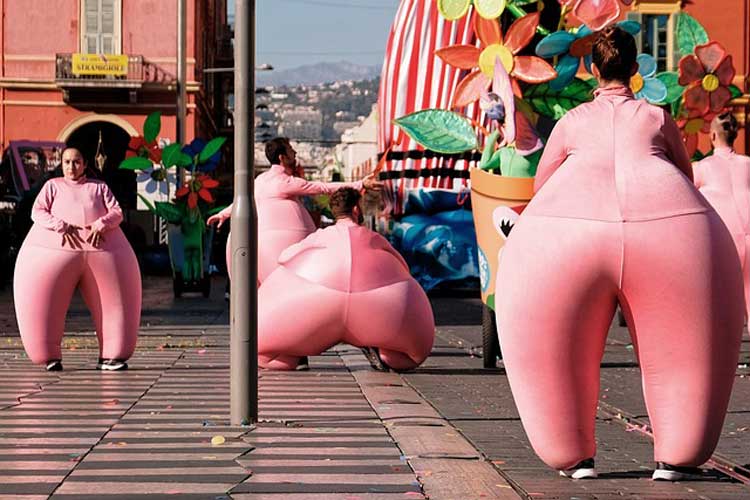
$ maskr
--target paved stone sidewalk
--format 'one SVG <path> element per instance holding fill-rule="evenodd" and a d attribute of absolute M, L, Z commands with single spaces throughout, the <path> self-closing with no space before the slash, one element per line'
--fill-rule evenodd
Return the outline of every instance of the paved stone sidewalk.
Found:
<path fill-rule="evenodd" d="M 640 376 L 625 329 L 614 326 L 611 332 L 601 370 L 602 382 L 597 428 L 597 467 L 601 477 L 595 481 L 573 481 L 560 477 L 541 462 L 532 450 L 519 419 L 502 365 L 497 370 L 484 370 L 480 356 L 481 332 L 478 327 L 457 325 L 439 328 L 434 352 L 424 365 L 412 373 L 404 374 L 403 379 L 429 401 L 443 418 L 463 434 L 524 498 L 607 499 L 624 498 L 709 499 L 750 498 L 750 488 L 715 469 L 716 464 L 708 464 L 705 480 L 679 483 L 654 482 L 649 479 L 653 470 L 653 441 L 641 429 L 647 422 L 641 392 Z M 745 336 L 732 402 L 718 449 L 719 454 L 728 457 L 735 466 L 747 468 L 750 460 L 750 414 L 747 410 L 750 382 L 745 365 L 750 355 L 750 340 Z M 630 414 L 641 421 L 629 420 Z"/>
<path fill-rule="evenodd" d="M 15 338 L 6 339 L 0 349 L 0 480 L 0 499 L 124 499 L 129 498 L 246 499 L 394 499 L 425 498 L 423 487 L 435 498 L 517 498 L 512 489 L 485 460 L 422 400 L 402 384 L 398 375 L 373 372 L 358 349 L 342 347 L 312 359 L 310 372 L 260 372 L 260 424 L 256 427 L 228 426 L 228 353 L 226 328 L 173 331 L 168 338 L 158 329 L 144 333 L 127 372 L 105 373 L 94 370 L 96 354 L 91 336 L 66 337 L 63 372 L 52 374 L 30 364 Z M 460 472 L 470 473 L 476 480 L 464 481 Z M 192 344 L 189 348 L 169 347 L 178 343 Z M 406 453 L 393 439 L 407 443 Z"/>

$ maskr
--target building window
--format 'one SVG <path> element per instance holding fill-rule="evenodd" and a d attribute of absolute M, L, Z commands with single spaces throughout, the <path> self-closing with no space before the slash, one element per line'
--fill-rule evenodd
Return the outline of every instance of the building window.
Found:
<path fill-rule="evenodd" d="M 86 53 L 111 54 L 119 54 L 121 50 L 121 0 L 81 0 L 81 52 Z"/>
<path fill-rule="evenodd" d="M 656 0 L 654 1 L 640 1 L 635 3 L 632 12 L 628 13 L 628 19 L 640 23 L 642 27 L 641 33 L 635 36 L 639 53 L 645 53 L 653 56 L 657 63 L 657 71 L 676 71 L 679 59 L 679 52 L 676 46 L 675 26 L 676 15 L 680 10 L 680 1 Z"/>

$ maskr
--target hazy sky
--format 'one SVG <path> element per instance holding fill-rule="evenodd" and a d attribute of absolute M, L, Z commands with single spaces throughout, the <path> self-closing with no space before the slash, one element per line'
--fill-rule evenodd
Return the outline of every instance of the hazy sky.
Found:
<path fill-rule="evenodd" d="M 256 0 L 256 64 L 268 63 L 280 70 L 325 61 L 330 62 L 344 60 L 367 65 L 381 65 L 388 34 L 400 0 Z M 231 14 L 235 2 L 229 0 Z"/>

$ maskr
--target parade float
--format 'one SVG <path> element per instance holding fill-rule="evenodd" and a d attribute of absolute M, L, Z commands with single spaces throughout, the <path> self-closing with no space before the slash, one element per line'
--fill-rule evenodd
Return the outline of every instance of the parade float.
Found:
<path fill-rule="evenodd" d="M 477 269 L 480 282 L 483 313 L 485 367 L 494 367 L 500 354 L 494 322 L 494 311 L 497 258 L 517 216 L 533 195 L 534 175 L 545 141 L 555 122 L 571 109 L 592 99 L 596 83 L 591 73 L 591 52 L 595 31 L 615 22 L 636 37 L 643 28 L 638 20 L 623 19 L 628 0 L 570 0 L 555 2 L 516 0 L 402 0 L 388 41 L 379 97 L 380 123 L 378 141 L 386 184 L 387 207 L 396 222 L 394 232 L 410 217 L 410 199 L 442 199 L 442 206 L 419 215 L 423 233 L 433 224 L 443 227 L 440 217 L 471 208 L 476 236 L 474 260 L 442 269 L 449 275 L 453 269 Z M 674 39 L 681 58 L 675 71 L 658 71 L 654 55 L 643 53 L 638 56 L 639 69 L 630 82 L 636 98 L 667 108 L 680 126 L 688 152 L 697 160 L 709 153 L 698 150 L 699 135 L 707 133 L 712 118 L 743 92 L 732 83 L 735 73 L 731 57 L 717 41 L 711 41 L 703 26 L 685 11 L 676 14 Z M 409 248 L 396 244 L 408 259 Z M 422 271 L 412 264 L 412 273 Z M 433 254 L 435 261 L 447 260 Z M 430 249 L 441 246 L 432 241 Z"/>
<path fill-rule="evenodd" d="M 213 229 L 207 226 L 206 219 L 224 207 L 214 207 L 214 198 L 212 192 L 220 184 L 210 175 L 220 161 L 220 149 L 227 138 L 219 137 L 208 141 L 198 138 L 187 145 L 158 140 L 161 124 L 161 114 L 155 111 L 144 120 L 143 135 L 131 138 L 126 157 L 118 168 L 135 171 L 145 193 L 138 193 L 139 199 L 149 210 L 167 223 L 167 240 L 172 271 L 174 296 L 179 297 L 186 291 L 197 291 L 207 298 L 210 293 L 209 267 L 213 234 Z M 185 177 L 178 188 L 179 169 L 184 169 Z"/>

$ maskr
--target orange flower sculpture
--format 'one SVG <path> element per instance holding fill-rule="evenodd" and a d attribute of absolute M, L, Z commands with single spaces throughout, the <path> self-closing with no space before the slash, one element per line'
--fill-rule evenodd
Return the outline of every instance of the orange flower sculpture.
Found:
<path fill-rule="evenodd" d="M 208 203 L 214 203 L 214 198 L 209 190 L 218 187 L 219 182 L 206 175 L 199 174 L 176 191 L 175 197 L 179 199 L 187 196 L 187 206 L 191 209 L 195 209 L 198 203 L 199 197 Z"/>
<path fill-rule="evenodd" d="M 695 46 L 695 54 L 691 54 L 682 58 L 679 63 L 679 84 L 687 87 L 684 94 L 684 103 L 691 117 L 703 116 L 709 113 L 715 114 L 720 112 L 732 97 L 729 87 L 735 75 L 735 69 L 732 63 L 732 58 L 718 42 L 714 41 L 704 45 Z"/>
<path fill-rule="evenodd" d="M 520 18 L 513 23 L 504 38 L 498 20 L 490 20 L 475 15 L 474 22 L 475 32 L 480 41 L 480 47 L 469 45 L 455 45 L 436 50 L 435 54 L 448 64 L 461 69 L 472 70 L 458 85 L 453 99 L 452 108 L 459 108 L 474 102 L 490 87 L 494 73 L 495 60 L 499 58 L 510 77 L 532 84 L 537 84 L 550 81 L 558 75 L 551 65 L 539 57 L 518 55 L 532 40 L 539 24 L 540 13 L 533 13 Z M 523 97 L 516 81 L 512 80 L 513 89 L 516 96 Z"/>

